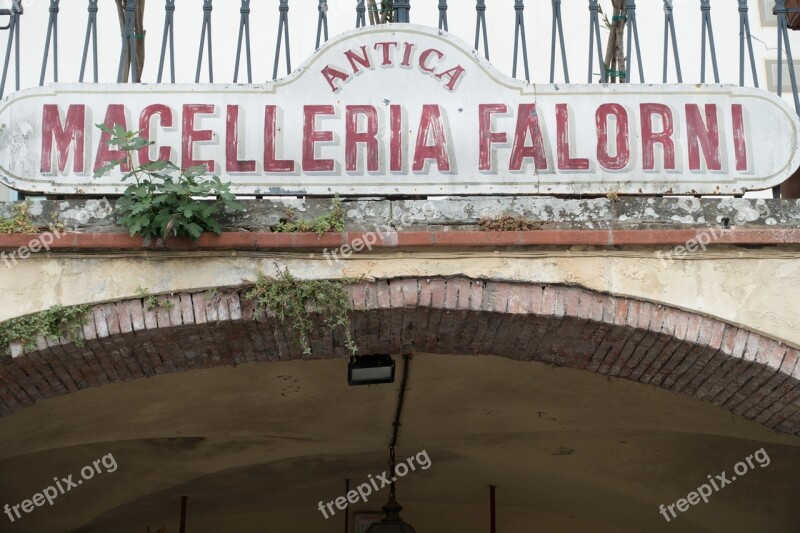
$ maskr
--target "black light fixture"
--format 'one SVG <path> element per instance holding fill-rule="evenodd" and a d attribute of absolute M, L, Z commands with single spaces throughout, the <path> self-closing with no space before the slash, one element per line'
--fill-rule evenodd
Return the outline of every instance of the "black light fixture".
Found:
<path fill-rule="evenodd" d="M 366 533 L 416 533 L 414 528 L 410 525 L 403 522 L 399 515 L 402 510 L 402 506 L 397 503 L 394 492 L 394 486 L 392 483 L 392 488 L 389 500 L 386 505 L 382 508 L 385 514 L 384 520 L 374 523 L 368 528 Z"/>
<path fill-rule="evenodd" d="M 354 357 L 352 357 L 348 365 L 348 384 L 352 386 L 391 383 L 393 383 L 395 378 L 395 363 L 389 354 L 376 354 Z"/>
<path fill-rule="evenodd" d="M 410 525 L 403 522 L 399 515 L 403 508 L 396 500 L 396 476 L 392 476 L 390 484 L 390 492 L 388 502 L 383 506 L 384 516 L 382 521 L 374 523 L 367 529 L 366 533 L 415 533 L 415 529 Z M 408 380 L 410 356 L 410 348 L 403 357 L 404 362 L 402 382 L 399 393 L 398 404 L 393 425 L 393 434 L 389 446 L 389 475 L 396 474 L 395 447 L 398 441 L 401 417 Z M 394 373 L 394 362 L 392 362 L 392 373 Z"/>
<path fill-rule="evenodd" d="M 374 523 L 367 529 L 366 533 L 415 533 L 415 529 L 410 525 L 403 522 L 399 515 L 403 508 L 396 500 L 396 482 L 393 477 L 390 483 L 390 490 L 389 499 L 382 509 L 385 515 L 382 521 Z M 389 464 L 391 473 L 395 473 L 395 454 L 394 445 L 390 445 L 390 457 Z"/>

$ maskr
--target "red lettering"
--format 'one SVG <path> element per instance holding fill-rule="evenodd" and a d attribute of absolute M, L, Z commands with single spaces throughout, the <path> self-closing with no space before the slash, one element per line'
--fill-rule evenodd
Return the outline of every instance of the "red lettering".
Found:
<path fill-rule="evenodd" d="M 400 172 L 403 170 L 402 153 L 403 142 L 402 133 L 402 107 L 399 105 L 390 105 L 390 171 L 395 172 Z"/>
<path fill-rule="evenodd" d="M 112 149 L 108 142 L 113 138 L 110 133 L 103 131 L 100 136 L 94 168 L 95 172 L 106 165 L 115 161 L 125 161 L 120 165 L 120 169 L 125 172 L 130 172 L 131 168 L 129 159 L 124 151 L 116 149 Z M 107 109 L 104 121 L 104 125 L 109 128 L 119 125 L 127 131 L 127 123 L 124 104 L 110 104 Z"/>
<path fill-rule="evenodd" d="M 254 172 L 256 168 L 256 164 L 254 160 L 238 160 L 239 146 L 239 105 L 227 105 L 226 130 L 226 172 Z"/>
<path fill-rule="evenodd" d="M 329 84 L 331 88 L 334 93 L 338 92 L 341 89 L 335 83 L 335 79 L 343 80 L 341 81 L 346 82 L 351 78 L 348 74 L 332 67 L 328 64 L 321 72 L 324 77 Z"/>
<path fill-rule="evenodd" d="M 400 65 L 403 67 L 411 67 L 411 59 L 413 51 L 415 45 L 413 43 L 405 42 L 404 45 L 404 52 L 403 59 Z"/>
<path fill-rule="evenodd" d="M 399 43 L 395 42 L 376 42 L 373 49 L 377 50 L 379 46 L 382 47 L 382 52 L 383 60 L 381 66 L 389 66 L 393 64 L 390 53 L 391 51 L 391 46 L 397 47 Z"/>
<path fill-rule="evenodd" d="M 436 159 L 438 171 L 445 172 L 451 171 L 446 137 L 441 114 L 441 108 L 437 105 L 425 104 L 422 110 L 422 115 L 416 143 L 414 159 L 412 170 L 416 172 L 423 171 L 426 159 Z M 428 137 L 432 135 L 433 144 L 427 145 Z"/>
<path fill-rule="evenodd" d="M 465 69 L 459 65 L 443 72 L 435 76 L 438 79 L 442 80 L 446 75 L 449 79 L 448 83 L 444 85 L 450 92 L 454 91 L 462 75 L 465 71 Z"/>
<path fill-rule="evenodd" d="M 316 115 L 334 115 L 335 111 L 333 105 L 308 105 L 304 107 L 304 124 L 303 147 L 303 154 L 302 167 L 304 171 L 333 171 L 335 167 L 334 161 L 330 159 L 315 159 L 315 144 L 318 142 L 332 142 L 334 137 L 332 131 L 319 131 L 315 129 Z"/>
<path fill-rule="evenodd" d="M 264 168 L 265 172 L 283 172 L 287 173 L 294 172 L 296 163 L 292 160 L 280 160 L 276 159 L 277 113 L 277 107 L 274 105 L 266 105 L 265 110 L 264 145 Z"/>
<path fill-rule="evenodd" d="M 666 105 L 654 103 L 644 103 L 640 105 L 642 140 L 642 158 L 644 170 L 653 170 L 655 166 L 654 144 L 661 144 L 663 151 L 663 170 L 675 170 L 675 148 L 672 136 L 674 132 L 672 110 Z M 653 115 L 660 116 L 662 124 L 662 132 L 653 132 Z"/>
<path fill-rule="evenodd" d="M 419 67 L 422 71 L 430 73 L 435 73 L 435 68 L 428 66 L 427 62 L 429 58 L 432 54 L 436 54 L 440 60 L 444 58 L 444 54 L 440 51 L 431 48 L 421 53 L 419 59 Z"/>
<path fill-rule="evenodd" d="M 379 170 L 379 155 L 377 135 L 378 131 L 378 114 L 375 107 L 367 105 L 346 106 L 346 140 L 345 145 L 346 171 L 356 171 L 358 167 L 358 143 L 366 143 L 367 157 L 367 171 L 374 172 Z M 359 115 L 366 117 L 366 132 L 358 132 Z"/>
<path fill-rule="evenodd" d="M 736 163 L 736 171 L 748 171 L 748 159 L 747 154 L 746 137 L 744 127 L 743 106 L 740 104 L 732 104 L 733 135 L 734 148 Z"/>
<path fill-rule="evenodd" d="M 524 159 L 529 158 L 533 158 L 536 170 L 546 170 L 548 167 L 543 137 L 539 123 L 535 104 L 520 104 L 518 114 L 515 136 L 512 148 L 512 153 L 508 170 L 517 171 L 521 170 Z M 527 135 L 531 136 L 532 141 L 530 146 L 527 145 Z"/>
<path fill-rule="evenodd" d="M 705 110 L 707 125 L 705 124 L 697 104 L 686 104 L 687 143 L 688 147 L 689 170 L 701 170 L 700 153 L 700 148 L 702 148 L 708 171 L 721 170 L 719 147 L 719 136 L 716 104 L 705 104 Z"/>
<path fill-rule="evenodd" d="M 358 56 L 352 49 L 345 52 L 345 56 L 349 63 L 354 74 L 358 74 L 360 70 L 357 64 L 366 69 L 371 69 L 371 61 L 366 46 L 361 46 L 362 56 Z"/>
<path fill-rule="evenodd" d="M 596 113 L 596 123 L 598 140 L 597 145 L 597 155 L 598 163 L 603 167 L 610 170 L 620 170 L 626 167 L 630 161 L 629 130 L 628 115 L 626 110 L 621 104 L 601 104 Z M 608 152 L 608 118 L 614 115 L 616 124 L 615 149 L 615 155 L 611 156 Z"/>
<path fill-rule="evenodd" d="M 169 128 L 173 127 L 173 118 L 172 111 L 168 106 L 160 104 L 154 104 L 145 107 L 140 115 L 139 124 L 140 136 L 148 141 L 153 140 L 151 133 L 151 120 L 154 116 L 158 116 L 162 127 Z M 154 162 L 150 157 L 150 153 L 151 145 L 140 149 L 138 155 L 140 164 L 150 164 Z M 171 158 L 171 148 L 167 146 L 158 148 L 158 161 L 169 161 Z"/>
<path fill-rule="evenodd" d="M 556 104 L 557 126 L 557 148 L 558 168 L 561 170 L 589 170 L 589 163 L 588 159 L 582 158 L 572 158 L 570 154 L 569 112 L 567 104 Z"/>
<path fill-rule="evenodd" d="M 70 146 L 74 147 L 73 168 L 73 173 L 82 173 L 84 169 L 85 105 L 69 105 L 63 127 L 62 125 L 59 108 L 54 104 L 44 104 L 43 109 L 42 128 L 41 173 L 52 173 L 52 154 L 54 141 L 56 146 L 57 166 L 58 172 L 64 173 L 68 162 Z"/>
<path fill-rule="evenodd" d="M 195 130 L 196 114 L 213 114 L 215 111 L 215 105 L 211 104 L 186 104 L 183 106 L 182 127 L 182 161 L 181 165 L 183 169 L 198 166 L 205 166 L 206 172 L 215 173 L 215 162 L 212 160 L 195 160 L 193 153 L 193 144 L 196 142 L 207 142 L 213 140 L 213 132 L 210 130 Z"/>
<path fill-rule="evenodd" d="M 479 170 L 484 171 L 489 171 L 493 170 L 492 143 L 507 143 L 507 134 L 504 132 L 500 133 L 491 131 L 492 119 L 492 114 L 508 113 L 508 108 L 506 104 L 480 104 L 479 109 Z"/>

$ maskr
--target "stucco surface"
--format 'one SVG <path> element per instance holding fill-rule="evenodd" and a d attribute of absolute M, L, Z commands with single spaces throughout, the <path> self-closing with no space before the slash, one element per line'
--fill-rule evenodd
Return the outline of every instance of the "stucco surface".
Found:
<path fill-rule="evenodd" d="M 541 248 L 483 251 L 451 249 L 444 251 L 417 250 L 352 254 L 350 259 L 334 261 L 318 253 L 289 252 L 279 253 L 233 252 L 136 252 L 132 253 L 34 256 L 13 268 L 0 270 L 0 293 L 3 297 L 0 321 L 46 309 L 55 304 L 68 305 L 112 301 L 133 297 L 140 288 L 159 294 L 239 285 L 255 278 L 259 270 L 269 274 L 285 268 L 300 278 L 381 278 L 465 275 L 472 278 L 574 285 L 601 292 L 662 303 L 717 318 L 763 334 L 796 347 L 800 346 L 800 263 L 797 249 L 772 247 L 757 248 L 719 247 L 696 253 L 672 263 L 661 261 L 654 253 L 660 249 L 642 247 L 637 249 L 607 250 L 582 248 L 558 249 Z"/>

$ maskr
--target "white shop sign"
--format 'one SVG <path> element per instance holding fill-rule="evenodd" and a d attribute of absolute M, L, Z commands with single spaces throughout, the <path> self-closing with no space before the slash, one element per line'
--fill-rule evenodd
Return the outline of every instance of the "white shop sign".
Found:
<path fill-rule="evenodd" d="M 429 28 L 405 24 L 355 30 L 330 41 L 289 78 L 261 85 L 129 85 L 62 84 L 16 92 L 0 104 L 0 180 L 21 191 L 55 194 L 116 194 L 125 190 L 118 173 L 95 180 L 94 170 L 119 157 L 94 124 L 123 124 L 127 130 L 139 130 L 157 144 L 139 154 L 139 162 L 168 158 L 182 167 L 202 164 L 231 183 L 237 194 L 290 195 L 353 195 L 598 194 L 728 194 L 772 187 L 787 179 L 800 165 L 798 118 L 783 100 L 762 90 L 715 85 L 532 85 L 502 76 L 458 39 Z"/>

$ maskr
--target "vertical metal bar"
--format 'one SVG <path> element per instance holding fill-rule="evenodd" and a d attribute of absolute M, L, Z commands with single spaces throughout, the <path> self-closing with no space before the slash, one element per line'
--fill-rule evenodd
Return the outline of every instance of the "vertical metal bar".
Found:
<path fill-rule="evenodd" d="M 175 5 L 175 0 L 166 0 L 165 7 L 165 18 L 163 35 L 157 81 L 158 83 L 162 82 L 163 69 L 167 50 L 167 44 L 169 44 L 171 71 L 171 83 L 175 83 L 174 48 L 174 39 L 173 28 Z"/>
<path fill-rule="evenodd" d="M 410 0 L 394 0 L 393 4 L 395 13 L 395 17 L 394 21 L 400 23 L 410 23 Z"/>
<path fill-rule="evenodd" d="M 438 4 L 439 14 L 439 21 L 438 26 L 440 30 L 449 31 L 448 24 L 448 20 L 447 13 L 448 7 L 447 0 L 439 0 L 439 6 Z"/>
<path fill-rule="evenodd" d="M 600 69 L 600 78 L 602 83 L 607 83 L 607 75 L 606 68 L 603 57 L 598 13 L 599 9 L 598 4 L 598 0 L 589 0 L 590 22 L 589 62 L 588 63 L 588 83 L 592 83 L 592 74 L 594 46 L 596 46 L 598 57 L 598 65 Z"/>
<path fill-rule="evenodd" d="M 279 28 L 277 40 L 273 76 L 273 80 L 277 79 L 277 75 L 281 49 L 281 39 L 284 38 L 286 50 L 286 57 L 287 75 L 291 74 L 291 65 L 289 41 L 288 13 L 289 9 L 288 0 L 280 0 L 280 4 L 279 9 L 280 13 L 279 22 Z"/>
<path fill-rule="evenodd" d="M 515 11 L 516 15 L 515 28 L 515 38 L 513 64 L 513 70 L 512 77 L 516 78 L 517 74 L 517 70 L 519 43 L 521 37 L 523 55 L 523 59 L 526 81 L 530 82 L 530 78 L 525 29 L 524 18 L 524 0 L 515 0 Z"/>
<path fill-rule="evenodd" d="M 365 15 L 366 9 L 365 4 L 365 0 L 357 0 L 356 13 L 356 28 L 362 27 L 366 25 Z"/>
<path fill-rule="evenodd" d="M 122 83 L 123 79 L 124 65 L 125 59 L 134 48 L 134 40 L 135 0 L 126 5 L 123 17 L 123 29 L 121 37 L 121 48 L 118 69 L 117 83 Z M 131 6 L 134 11 L 130 11 Z"/>
<path fill-rule="evenodd" d="M 16 91 L 20 90 L 20 75 L 19 52 L 19 39 L 20 17 L 23 13 L 23 9 L 21 4 L 21 0 L 13 0 L 12 5 L 12 14 L 10 22 L 9 33 L 3 69 L 2 79 L 0 82 L 0 99 L 3 98 L 11 56 L 12 46 L 15 50 Z"/>
<path fill-rule="evenodd" d="M 129 14 L 130 18 L 131 31 L 128 36 L 128 51 L 130 58 L 130 75 L 129 79 L 130 83 L 134 83 L 138 82 L 138 67 L 136 53 L 136 13 L 138 0 L 128 0 L 126 4 L 126 15 Z"/>
<path fill-rule="evenodd" d="M 319 49 L 321 42 L 327 42 L 329 38 L 328 29 L 328 20 L 327 16 L 328 8 L 327 0 L 319 0 L 319 4 L 318 8 L 319 14 L 315 49 Z M 321 39 L 324 32 L 324 41 L 321 41 Z"/>
<path fill-rule="evenodd" d="M 233 83 L 238 83 L 238 78 L 240 67 L 241 56 L 243 40 L 245 40 L 248 83 L 252 83 L 252 70 L 251 57 L 250 34 L 249 22 L 250 8 L 250 0 L 241 0 L 240 15 L 240 24 L 238 38 L 237 50 L 235 63 Z"/>
<path fill-rule="evenodd" d="M 204 45 L 207 45 L 208 59 L 209 82 L 213 84 L 213 59 L 212 36 L 211 16 L 213 9 L 213 0 L 204 0 L 203 11 L 203 21 L 196 72 L 195 83 L 199 83 L 204 53 Z"/>
<path fill-rule="evenodd" d="M 487 60 L 489 60 L 489 47 L 488 38 L 485 15 L 486 8 L 485 4 L 485 0 L 477 0 L 476 9 L 476 25 L 475 46 L 475 50 L 479 49 L 481 33 L 483 35 L 484 49 L 484 55 Z"/>
<path fill-rule="evenodd" d="M 325 42 L 329 39 L 328 16 L 327 18 L 328 8 L 327 0 L 319 0 L 319 4 L 318 8 L 319 14 L 316 42 L 316 49 L 319 49 L 321 42 Z M 321 39 L 324 32 L 324 41 L 321 41 Z"/>
<path fill-rule="evenodd" d="M 671 39 L 673 56 L 674 58 L 678 84 L 683 82 L 675 29 L 673 13 L 673 0 L 664 0 L 665 25 L 664 28 L 664 46 L 663 69 L 663 83 L 667 83 L 668 62 L 670 37 Z"/>
<path fill-rule="evenodd" d="M 54 82 L 58 83 L 58 62 L 57 33 L 59 6 L 59 0 L 50 0 L 49 13 L 49 19 L 42 65 L 39 85 L 43 86 L 45 77 L 51 43 L 53 43 L 53 64 Z"/>
<path fill-rule="evenodd" d="M 563 30 L 561 12 L 561 0 L 551 0 L 552 10 L 552 32 L 551 53 L 550 76 L 550 83 L 554 83 L 555 67 L 555 55 L 556 39 L 557 33 L 559 39 L 562 63 L 566 83 L 569 83 L 569 78 L 567 61 L 566 56 Z"/>
<path fill-rule="evenodd" d="M 717 63 L 716 51 L 713 34 L 713 30 L 710 12 L 711 9 L 710 0 L 701 0 L 702 29 L 701 46 L 701 51 L 702 55 L 701 62 L 701 83 L 705 83 L 706 47 L 707 38 L 710 45 L 710 49 L 715 83 L 719 83 L 719 75 Z"/>
<path fill-rule="evenodd" d="M 496 485 L 490 485 L 490 533 L 496 533 Z"/>
<path fill-rule="evenodd" d="M 21 68 L 20 53 L 21 17 L 24 13 L 23 7 L 20 0 L 13 0 L 13 11 L 15 15 L 15 28 L 14 37 L 15 59 L 15 90 L 19 91 L 20 89 L 21 77 L 20 72 Z M 23 197 L 22 192 L 19 196 Z"/>
<path fill-rule="evenodd" d="M 186 522 L 187 508 L 187 504 L 188 496 L 181 496 L 181 507 L 179 529 L 179 533 L 186 533 Z"/>
<path fill-rule="evenodd" d="M 349 507 L 345 509 L 344 516 L 344 533 L 350 533 L 349 522 Z M 350 490 L 350 478 L 345 478 L 345 494 L 349 494 Z"/>
<path fill-rule="evenodd" d="M 786 46 L 786 55 L 787 65 L 790 77 L 796 113 L 800 114 L 800 99 L 798 96 L 798 87 L 788 32 L 788 11 L 783 0 L 776 0 L 775 12 L 778 18 L 778 96 L 782 96 L 782 72 L 783 68 L 782 45 Z"/>
<path fill-rule="evenodd" d="M 738 0 L 739 4 L 738 10 L 740 15 L 740 76 L 739 78 L 740 86 L 744 87 L 745 57 L 745 46 L 749 51 L 749 57 L 754 85 L 757 89 L 759 86 L 756 67 L 749 21 L 749 11 L 748 0 Z"/>
<path fill-rule="evenodd" d="M 80 70 L 79 82 L 83 83 L 84 79 L 86 65 L 88 57 L 90 40 L 93 42 L 94 68 L 94 83 L 98 82 L 97 47 L 97 29 L 96 18 L 98 10 L 97 4 L 98 0 L 88 0 L 88 16 L 86 33 L 82 57 L 81 69 Z"/>
<path fill-rule="evenodd" d="M 626 5 L 626 21 L 628 34 L 627 39 L 628 72 L 625 81 L 629 84 L 633 75 L 629 74 L 632 70 L 632 54 L 632 44 L 634 42 L 637 59 L 637 65 L 641 83 L 645 82 L 643 71 L 643 67 L 640 46 L 636 16 L 636 5 L 635 0 L 627 0 Z"/>

